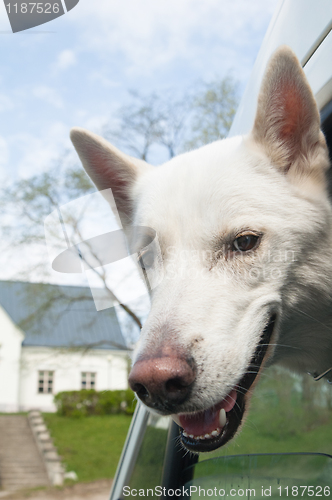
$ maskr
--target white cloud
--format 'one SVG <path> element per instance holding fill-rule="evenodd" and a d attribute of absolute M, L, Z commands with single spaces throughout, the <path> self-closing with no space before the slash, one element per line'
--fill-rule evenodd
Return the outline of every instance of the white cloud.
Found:
<path fill-rule="evenodd" d="M 136 88 L 142 92 L 150 91 L 149 85 L 157 91 L 164 86 L 186 85 L 199 77 L 208 80 L 232 70 L 234 77 L 245 81 L 251 69 L 259 45 L 278 0 L 196 0 L 123 0 L 119 3 L 105 0 L 96 2 L 82 2 L 72 11 L 58 20 L 65 38 L 61 39 L 55 48 L 53 35 L 27 36 L 8 38 L 11 50 L 20 54 L 24 43 L 31 43 L 31 60 L 36 62 L 32 67 L 29 58 L 8 58 L 8 65 L 17 65 L 17 72 L 4 72 L 2 78 L 7 87 L 4 94 L 0 94 L 0 111 L 4 109 L 3 120 L 3 132 L 11 149 L 11 168 L 24 176 L 49 168 L 51 159 L 56 158 L 66 144 L 71 147 L 67 138 L 70 125 L 82 125 L 97 131 L 108 119 L 116 107 L 125 100 L 125 88 Z M 24 64 L 28 78 L 18 80 L 10 76 L 22 73 Z M 14 105 L 19 111 L 19 119 L 8 109 Z M 50 125 L 49 120 L 61 120 L 61 125 Z M 75 66 L 75 71 L 66 71 Z"/>
<path fill-rule="evenodd" d="M 4 173 L 4 170 L 8 163 L 9 159 L 9 149 L 8 144 L 5 138 L 1 136 L 0 137 L 0 176 L 2 177 Z"/>
<path fill-rule="evenodd" d="M 1 2 L 0 9 L 0 30 L 5 32 L 6 33 L 10 32 L 11 28 L 5 5 Z"/>
<path fill-rule="evenodd" d="M 57 90 L 51 87 L 44 85 L 39 85 L 33 89 L 33 95 L 37 98 L 42 100 L 58 108 L 63 108 L 63 102 Z"/>
<path fill-rule="evenodd" d="M 53 66 L 53 70 L 56 72 L 64 71 L 68 69 L 70 67 L 76 64 L 76 62 L 77 62 L 75 53 L 73 50 L 65 49 L 59 53 L 55 62 Z"/>
<path fill-rule="evenodd" d="M 0 113 L 4 111 L 6 111 L 14 107 L 12 100 L 7 96 L 4 94 L 0 94 Z"/>
<path fill-rule="evenodd" d="M 117 82 L 108 77 L 105 73 L 99 70 L 95 70 L 97 71 L 92 71 L 90 75 L 89 73 L 89 78 L 92 82 L 96 82 L 102 85 L 103 87 L 108 88 L 112 88 L 119 87 L 119 82 Z"/>
<path fill-rule="evenodd" d="M 54 122 L 37 136 L 27 133 L 21 133 L 10 137 L 11 144 L 15 144 L 15 148 L 20 157 L 17 167 L 17 173 L 19 177 L 25 178 L 50 169 L 54 164 L 57 159 L 61 160 L 60 155 L 67 149 L 72 146 L 69 139 L 69 133 L 68 126 L 61 122 Z"/>
<path fill-rule="evenodd" d="M 139 73 L 155 71 L 166 66 L 176 60 L 180 61 L 184 59 L 194 65 L 204 65 L 209 58 L 217 67 L 218 61 L 221 67 L 232 67 L 238 64 L 237 60 L 242 59 L 249 46 L 260 41 L 278 0 L 255 0 L 251 2 L 244 0 L 180 0 L 140 0 L 123 0 L 119 8 L 119 3 L 106 0 L 99 0 L 98 7 L 95 2 L 85 2 L 71 18 L 83 26 L 81 42 L 81 49 L 98 51 L 100 56 L 107 58 L 109 53 L 121 53 L 129 71 Z M 215 73 L 219 69 L 215 66 Z"/>

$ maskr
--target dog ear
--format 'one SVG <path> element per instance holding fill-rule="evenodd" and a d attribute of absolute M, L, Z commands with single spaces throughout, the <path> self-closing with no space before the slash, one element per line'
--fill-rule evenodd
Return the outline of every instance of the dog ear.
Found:
<path fill-rule="evenodd" d="M 131 222 L 133 208 L 133 199 L 132 192 L 135 182 L 140 174 L 153 167 L 142 160 L 136 159 L 121 152 L 104 139 L 95 134 L 81 128 L 72 128 L 70 137 L 76 150 L 87 173 L 99 190 L 111 188 L 120 217 L 124 226 Z"/>
<path fill-rule="evenodd" d="M 254 140 L 261 145 L 276 167 L 293 177 L 305 177 L 309 175 L 320 182 L 324 182 L 324 172 L 328 167 L 329 162 L 327 149 L 324 136 L 320 130 L 320 117 L 314 97 L 300 64 L 294 53 L 286 46 L 282 46 L 275 52 L 270 61 L 263 80 L 258 100 L 258 106 L 252 134 Z"/>

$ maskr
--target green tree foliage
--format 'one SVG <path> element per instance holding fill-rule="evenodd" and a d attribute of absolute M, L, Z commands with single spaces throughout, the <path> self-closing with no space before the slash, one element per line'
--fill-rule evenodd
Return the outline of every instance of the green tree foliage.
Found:
<path fill-rule="evenodd" d="M 84 389 L 79 391 L 63 391 L 55 395 L 54 402 L 57 408 L 57 414 L 61 416 L 74 417 L 79 418 L 94 415 L 100 415 L 123 414 L 132 415 L 135 409 L 136 403 L 135 395 L 130 389 L 124 390 L 114 390 L 96 391 L 92 389 L 88 390 Z"/>
<path fill-rule="evenodd" d="M 236 110 L 238 102 L 237 91 L 237 85 L 229 76 L 221 80 L 215 80 L 206 84 L 202 84 L 201 89 L 193 96 L 192 109 L 193 114 L 191 128 L 191 136 L 186 144 L 186 148 L 196 148 L 226 137 L 232 123 Z"/>

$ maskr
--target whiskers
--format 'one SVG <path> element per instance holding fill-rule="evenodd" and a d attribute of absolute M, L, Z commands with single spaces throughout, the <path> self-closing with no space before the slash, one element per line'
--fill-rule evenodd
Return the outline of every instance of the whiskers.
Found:
<path fill-rule="evenodd" d="M 291 349 L 294 349 L 301 350 L 301 348 L 287 344 L 273 343 L 263 343 L 258 345 L 263 346 L 268 346 L 283 347 Z"/>
<path fill-rule="evenodd" d="M 332 330 L 331 326 L 327 325 L 326 324 L 315 317 L 296 307 L 294 307 L 295 311 L 296 311 L 305 316 L 309 318 L 321 326 L 322 326 L 327 330 L 330 332 L 332 332 Z"/>
<path fill-rule="evenodd" d="M 228 395 L 227 398 L 228 399 L 235 402 L 234 406 L 236 406 L 241 412 L 241 408 L 237 401 L 237 399 L 235 399 L 235 398 Z"/>

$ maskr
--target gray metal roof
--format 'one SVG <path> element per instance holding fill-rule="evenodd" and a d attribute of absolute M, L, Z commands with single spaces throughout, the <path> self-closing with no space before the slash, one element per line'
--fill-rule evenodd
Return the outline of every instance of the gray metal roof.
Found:
<path fill-rule="evenodd" d="M 12 319 L 26 334 L 22 346 L 75 347 L 88 347 L 102 349 L 127 349 L 114 308 L 107 309 L 97 312 L 90 289 L 86 287 L 64 286 L 24 282 L 0 281 L 0 304 Z"/>

